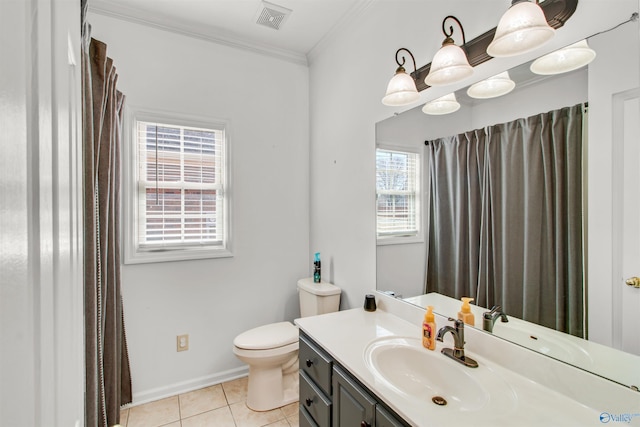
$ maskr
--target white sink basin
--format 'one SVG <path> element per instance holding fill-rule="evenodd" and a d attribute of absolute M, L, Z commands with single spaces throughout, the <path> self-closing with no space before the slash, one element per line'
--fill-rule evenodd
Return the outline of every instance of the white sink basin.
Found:
<path fill-rule="evenodd" d="M 517 321 L 512 321 L 505 323 L 497 322 L 494 324 L 493 334 L 551 357 L 576 365 L 589 369 L 593 362 L 589 354 L 581 344 L 575 342 L 576 338 L 553 330 L 535 325 L 524 324 Z"/>
<path fill-rule="evenodd" d="M 512 389 L 491 367 L 485 360 L 478 360 L 480 366 L 476 368 L 467 367 L 444 355 L 440 351 L 442 344 L 436 351 L 429 351 L 422 346 L 419 339 L 404 337 L 387 337 L 372 341 L 367 347 L 364 355 L 367 367 L 375 376 L 376 380 L 402 394 L 406 399 L 422 405 L 431 404 L 457 411 L 476 411 L 507 412 L 515 408 L 516 394 Z"/>

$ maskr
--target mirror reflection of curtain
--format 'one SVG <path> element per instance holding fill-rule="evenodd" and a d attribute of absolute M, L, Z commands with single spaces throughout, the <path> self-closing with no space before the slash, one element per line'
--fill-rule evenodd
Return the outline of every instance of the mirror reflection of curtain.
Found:
<path fill-rule="evenodd" d="M 89 37 L 89 29 L 85 19 L 86 2 L 82 4 L 83 18 L 83 48 L 82 52 L 84 191 L 85 347 L 85 426 L 111 426 L 120 423 L 120 406 L 133 400 L 120 287 L 119 199 L 120 179 L 120 152 L 124 95 L 116 89 L 117 73 L 112 60 L 107 57 L 105 44 Z"/>
<path fill-rule="evenodd" d="M 427 151 L 430 161 L 430 197 L 429 244 L 425 292 L 437 292 L 456 298 L 464 296 L 475 297 L 478 306 L 501 305 L 507 314 L 578 336 L 584 337 L 584 285 L 582 187 L 582 155 L 584 106 L 581 104 L 433 141 L 428 144 Z"/>

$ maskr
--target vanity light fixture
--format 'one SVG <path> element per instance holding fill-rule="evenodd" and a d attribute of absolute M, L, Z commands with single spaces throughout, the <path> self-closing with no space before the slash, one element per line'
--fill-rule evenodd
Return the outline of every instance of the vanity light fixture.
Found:
<path fill-rule="evenodd" d="M 398 54 L 404 50 L 410 55 L 414 65 L 414 74 L 416 70 L 416 65 L 414 56 L 407 48 L 401 48 L 396 51 L 395 59 L 398 66 L 395 74 L 389 82 L 387 88 L 386 93 L 382 100 L 382 104 L 389 106 L 402 106 L 410 104 L 418 100 L 420 96 L 417 90 L 415 81 L 413 77 L 406 73 L 404 66 L 406 57 L 402 56 L 401 62 L 398 58 Z"/>
<path fill-rule="evenodd" d="M 543 14 L 546 18 L 546 22 L 551 29 L 551 37 L 553 34 L 553 29 L 561 28 L 574 13 L 577 7 L 578 0 L 546 0 L 538 5 L 534 4 L 528 5 L 544 10 Z M 466 58 L 470 67 L 475 67 L 493 58 L 488 51 L 488 46 L 492 43 L 496 45 L 502 44 L 495 41 L 498 28 L 493 28 L 468 42 L 463 41 L 462 49 L 466 54 Z M 425 82 L 426 78 L 430 73 L 433 65 L 431 62 L 421 66 L 411 74 L 418 93 L 428 88 L 430 85 Z M 398 99 L 404 99 L 402 95 L 389 97 L 389 102 L 406 102 L 406 105 L 414 101 L 398 101 Z M 400 90 L 394 90 L 395 83 L 388 88 L 387 95 L 392 95 L 396 93 L 403 93 L 406 91 Z M 514 8 L 519 3 L 517 0 L 513 2 L 510 10 Z M 413 98 L 418 99 L 415 95 L 409 95 L 409 99 Z M 396 58 L 396 62 L 402 67 L 401 62 Z M 394 104 L 389 104 L 385 101 L 382 102 L 386 105 L 396 105 Z M 411 85 L 407 92 L 412 92 Z M 549 31 L 542 29 L 543 34 Z M 407 74 L 403 69 L 401 73 Z M 493 56 L 499 56 L 495 52 Z M 520 3 L 530 3 L 526 1 Z"/>
<path fill-rule="evenodd" d="M 511 6 L 502 16 L 496 29 L 495 35 L 492 41 L 487 48 L 487 53 L 493 57 L 509 57 L 525 53 L 533 50 L 541 46 L 554 36 L 555 30 L 549 25 L 542 9 L 538 4 L 527 0 L 513 0 Z"/>
<path fill-rule="evenodd" d="M 478 99 L 485 99 L 498 97 L 506 94 L 512 91 L 516 85 L 514 81 L 510 79 L 508 71 L 505 71 L 489 78 L 476 83 L 472 85 L 468 88 L 467 93 L 470 97 Z"/>
<path fill-rule="evenodd" d="M 441 86 L 454 83 L 465 79 L 473 74 L 473 67 L 470 65 L 465 52 L 461 47 L 457 46 L 451 37 L 453 34 L 453 26 L 449 26 L 449 30 L 446 29 L 446 22 L 450 19 L 455 21 L 458 25 L 462 34 L 462 45 L 466 44 L 464 30 L 460 22 L 455 16 L 450 15 L 445 17 L 442 23 L 442 30 L 445 36 L 442 46 L 435 55 L 431 64 L 429 73 L 425 79 L 425 84 L 432 86 Z"/>
<path fill-rule="evenodd" d="M 422 110 L 425 114 L 434 115 L 443 115 L 452 113 L 456 111 L 460 108 L 460 104 L 458 103 L 454 92 L 444 96 L 436 99 L 427 103 L 423 106 Z"/>
<path fill-rule="evenodd" d="M 589 64 L 596 56 L 596 52 L 589 48 L 586 39 L 552 52 L 537 59 L 531 64 L 530 68 L 533 73 L 541 75 L 550 75 L 559 74 L 575 70 Z"/>

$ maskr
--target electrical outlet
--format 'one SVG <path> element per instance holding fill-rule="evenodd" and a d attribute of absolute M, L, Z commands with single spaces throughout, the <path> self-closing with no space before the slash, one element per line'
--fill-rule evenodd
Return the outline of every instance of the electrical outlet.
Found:
<path fill-rule="evenodd" d="M 183 335 L 178 335 L 177 338 L 177 352 L 186 351 L 189 349 L 189 337 L 188 333 Z"/>

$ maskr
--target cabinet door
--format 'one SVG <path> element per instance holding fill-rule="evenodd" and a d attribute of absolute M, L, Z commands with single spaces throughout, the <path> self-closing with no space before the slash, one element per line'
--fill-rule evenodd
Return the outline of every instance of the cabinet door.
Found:
<path fill-rule="evenodd" d="M 404 427 L 406 424 L 397 419 L 381 406 L 377 404 L 376 408 L 375 427 Z"/>
<path fill-rule="evenodd" d="M 374 426 L 376 401 L 337 366 L 334 366 L 333 381 L 333 427 L 367 427 Z"/>

